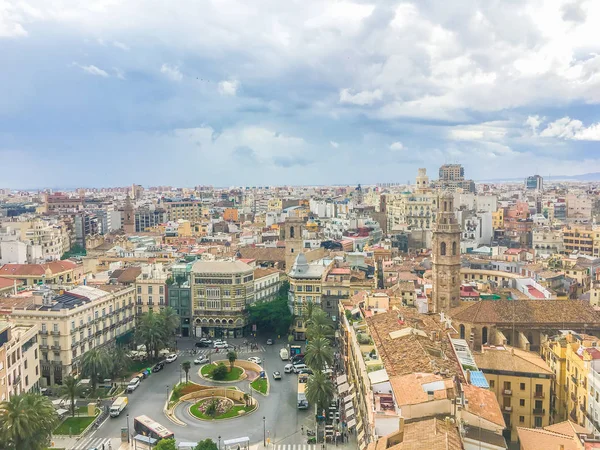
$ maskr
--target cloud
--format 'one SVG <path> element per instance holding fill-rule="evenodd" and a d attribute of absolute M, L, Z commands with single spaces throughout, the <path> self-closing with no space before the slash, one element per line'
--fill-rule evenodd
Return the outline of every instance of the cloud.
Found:
<path fill-rule="evenodd" d="M 534 135 L 537 135 L 538 130 L 539 126 L 543 123 L 544 119 L 537 115 L 533 116 L 528 116 L 527 120 L 525 121 L 525 125 L 529 127 Z"/>
<path fill-rule="evenodd" d="M 238 90 L 240 86 L 240 82 L 236 80 L 224 80 L 218 83 L 218 90 L 221 95 L 232 96 L 236 96 Z"/>
<path fill-rule="evenodd" d="M 113 70 L 115 72 L 115 76 L 119 79 L 124 80 L 126 79 L 124 72 L 121 69 L 114 67 Z"/>
<path fill-rule="evenodd" d="M 389 149 L 393 151 L 401 151 L 405 148 L 402 142 L 398 141 L 397 141 L 390 144 Z"/>
<path fill-rule="evenodd" d="M 72 65 L 77 67 L 84 71 L 85 72 L 92 75 L 99 76 L 107 78 L 109 77 L 109 75 L 105 70 L 101 69 L 94 65 L 82 65 L 75 62 L 73 62 Z"/>
<path fill-rule="evenodd" d="M 379 88 L 373 91 L 362 91 L 355 94 L 352 93 L 351 90 L 346 88 L 340 91 L 339 99 L 340 103 L 359 105 L 361 106 L 370 105 L 382 99 L 382 92 Z"/>
<path fill-rule="evenodd" d="M 273 158 L 274 165 L 284 168 L 289 168 L 299 166 L 304 166 L 309 165 L 313 162 L 301 156 L 292 157 L 288 156 L 278 156 Z"/>
<path fill-rule="evenodd" d="M 183 75 L 180 70 L 178 66 L 175 66 L 165 63 L 161 66 L 160 72 L 164 74 L 168 78 L 173 81 L 178 82 L 179 82 L 183 79 Z"/>
<path fill-rule="evenodd" d="M 489 141 L 494 142 L 503 140 L 507 134 L 507 129 L 504 123 L 500 122 L 488 122 L 480 124 L 460 126 L 454 127 L 450 129 L 448 137 L 453 140 L 464 141 Z"/>
<path fill-rule="evenodd" d="M 336 149 L 339 148 L 339 143 L 335 141 L 330 141 L 331 148 L 332 147 Z"/>
<path fill-rule="evenodd" d="M 564 117 L 549 124 L 540 134 L 541 137 L 553 137 L 567 140 L 590 141 L 600 141 L 600 122 L 590 125 L 589 127 L 585 127 L 581 121 L 576 119 L 572 119 L 568 117 Z"/>
<path fill-rule="evenodd" d="M 251 148 L 247 146 L 239 146 L 234 149 L 233 153 L 233 157 L 237 160 L 243 163 L 249 164 L 253 164 L 257 163 L 257 159 L 256 152 Z"/>
<path fill-rule="evenodd" d="M 123 43 L 118 41 L 114 41 L 112 42 L 113 46 L 125 51 L 129 51 L 130 49 L 130 47 Z"/>
<path fill-rule="evenodd" d="M 585 12 L 582 7 L 582 0 L 576 0 L 569 3 L 564 4 L 561 9 L 562 15 L 563 20 L 578 23 L 585 23 L 587 16 Z"/>

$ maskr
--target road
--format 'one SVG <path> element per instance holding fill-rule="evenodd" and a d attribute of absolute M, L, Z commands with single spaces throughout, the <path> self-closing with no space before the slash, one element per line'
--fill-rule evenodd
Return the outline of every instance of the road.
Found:
<path fill-rule="evenodd" d="M 260 356 L 263 360 L 263 366 L 269 377 L 270 385 L 270 393 L 267 397 L 254 393 L 259 403 L 259 409 L 246 417 L 238 419 L 210 422 L 205 422 L 189 418 L 189 426 L 181 427 L 172 422 L 162 413 L 167 396 L 167 390 L 180 381 L 180 363 L 186 360 L 193 360 L 194 356 L 180 355 L 176 362 L 166 365 L 162 371 L 154 374 L 144 380 L 135 392 L 129 395 L 129 405 L 120 417 L 107 419 L 93 436 L 107 438 L 120 436 L 121 427 L 127 427 L 127 417 L 125 413 L 129 413 L 129 428 L 133 434 L 133 417 L 147 415 L 173 431 L 178 441 L 198 441 L 209 437 L 217 442 L 220 435 L 222 440 L 249 436 L 251 445 L 263 441 L 263 417 L 267 437 L 273 442 L 281 444 L 306 443 L 305 438 L 300 432 L 300 426 L 309 427 L 312 417 L 308 410 L 297 410 L 296 405 L 297 376 L 293 374 L 283 374 L 283 368 L 286 363 L 279 358 L 279 350 L 285 342 L 276 340 L 274 345 L 265 346 L 266 338 L 262 342 L 258 351 L 249 352 L 241 345 L 242 339 L 227 341 L 240 347 L 238 354 L 239 359 L 246 359 L 250 356 Z M 194 341 L 179 339 L 178 344 L 179 349 L 184 351 L 193 348 Z M 200 366 L 193 366 L 190 375 L 191 380 L 203 384 L 210 384 L 196 375 Z M 179 417 L 185 420 L 189 415 L 186 407 L 180 406 L 177 411 Z M 246 380 L 235 384 L 239 389 L 249 392 L 249 384 Z M 282 381 L 272 380 L 273 370 L 279 370 L 282 374 Z"/>

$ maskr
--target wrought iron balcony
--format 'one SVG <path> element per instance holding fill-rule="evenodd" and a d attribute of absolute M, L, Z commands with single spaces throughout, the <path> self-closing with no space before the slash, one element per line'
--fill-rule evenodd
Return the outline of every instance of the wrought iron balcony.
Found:
<path fill-rule="evenodd" d="M 534 408 L 533 410 L 533 414 L 536 415 L 544 415 L 545 413 L 545 409 L 539 408 Z"/>

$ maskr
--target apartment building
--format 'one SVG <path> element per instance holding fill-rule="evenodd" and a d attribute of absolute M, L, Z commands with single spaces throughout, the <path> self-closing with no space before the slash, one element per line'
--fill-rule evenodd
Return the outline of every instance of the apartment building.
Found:
<path fill-rule="evenodd" d="M 77 284 L 81 282 L 83 274 L 83 269 L 82 265 L 68 260 L 56 261 L 44 264 L 6 264 L 0 268 L 0 278 L 15 280 L 25 286 L 34 286 L 42 284 L 56 285 Z"/>
<path fill-rule="evenodd" d="M 40 353 L 41 386 L 60 384 L 65 376 L 79 373 L 82 354 L 93 348 L 125 342 L 132 337 L 134 329 L 134 286 L 110 285 L 100 285 L 97 288 L 82 285 L 58 294 L 43 285 L 34 291 L 30 291 L 28 296 L 0 299 L 0 305 L 3 309 L 12 308 L 10 314 L 11 319 L 20 324 L 38 327 L 38 340 Z"/>
<path fill-rule="evenodd" d="M 590 228 L 578 226 L 563 227 L 563 234 L 564 248 L 567 253 L 578 253 L 584 255 L 592 255 L 594 246 L 594 231 Z"/>
<path fill-rule="evenodd" d="M 157 312 L 163 309 L 167 305 L 166 298 L 166 281 L 168 277 L 168 273 L 161 263 L 141 265 L 141 272 L 135 280 L 136 296 L 136 315 L 139 316 L 152 310 Z"/>
<path fill-rule="evenodd" d="M 256 268 L 254 271 L 254 301 L 256 302 L 261 301 L 266 302 L 274 300 L 278 295 L 281 284 L 280 271 L 273 268 Z"/>
<path fill-rule="evenodd" d="M 583 334 L 570 333 L 565 335 L 567 343 L 565 356 L 566 360 L 566 382 L 564 386 L 567 394 L 567 405 L 568 419 L 582 426 L 587 424 L 587 417 L 589 402 L 589 389 L 588 382 L 593 362 L 600 359 L 600 340 L 594 336 Z"/>
<path fill-rule="evenodd" d="M 562 229 L 553 229 L 549 227 L 540 227 L 538 228 L 534 228 L 532 232 L 532 244 L 536 256 L 550 256 L 554 254 L 565 252 L 564 238 Z"/>
<path fill-rule="evenodd" d="M 551 422 L 554 423 L 566 420 L 568 413 L 567 407 L 568 407 L 566 383 L 567 376 L 566 369 L 566 349 L 568 344 L 567 339 L 565 334 L 561 334 L 547 338 L 543 341 L 540 350 L 542 358 L 548 365 L 554 374 L 551 384 L 551 398 L 550 402 Z"/>
<path fill-rule="evenodd" d="M 254 268 L 240 261 L 198 261 L 193 264 L 191 273 L 193 304 L 193 319 L 197 336 L 207 335 L 215 337 L 244 337 L 248 320 L 246 312 L 247 306 L 254 301 Z"/>
<path fill-rule="evenodd" d="M 483 346 L 481 352 L 472 354 L 477 366 L 484 374 L 490 388 L 495 394 L 503 413 L 506 426 L 510 431 L 510 441 L 517 441 L 518 437 L 517 432 L 518 427 L 540 428 L 549 425 L 551 416 L 550 405 L 552 382 L 554 374 L 548 365 L 538 354 L 506 346 Z"/>
<path fill-rule="evenodd" d="M 504 208 L 498 208 L 496 212 L 492 212 L 492 226 L 494 230 L 497 230 L 504 229 Z"/>
<path fill-rule="evenodd" d="M 167 302 L 168 306 L 174 309 L 180 318 L 179 329 L 176 333 L 184 337 L 195 335 L 202 336 L 201 326 L 196 330 L 192 330 L 192 320 L 193 312 L 192 308 L 191 277 L 193 263 L 181 263 L 173 264 L 170 268 L 171 273 L 166 282 Z"/>
<path fill-rule="evenodd" d="M 39 390 L 40 370 L 39 360 L 38 325 L 22 325 L 17 323 L 1 321 L 0 326 L 0 401 L 9 400 L 11 396 Z"/>
<path fill-rule="evenodd" d="M 180 201 L 165 201 L 162 206 L 165 208 L 167 215 L 167 220 L 174 221 L 181 219 L 192 221 L 199 221 L 202 217 L 202 213 L 203 207 L 202 202 L 194 200 L 182 200 Z"/>

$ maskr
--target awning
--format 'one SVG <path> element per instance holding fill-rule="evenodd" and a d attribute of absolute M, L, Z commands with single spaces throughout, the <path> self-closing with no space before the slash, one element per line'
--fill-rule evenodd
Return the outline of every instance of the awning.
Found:
<path fill-rule="evenodd" d="M 346 383 L 343 384 L 339 386 L 338 387 L 338 391 L 340 394 L 346 392 L 350 389 L 350 386 Z"/>
<path fill-rule="evenodd" d="M 354 399 L 356 395 L 355 393 L 351 393 L 351 394 L 347 396 L 342 400 L 346 403 Z"/>
<path fill-rule="evenodd" d="M 354 427 L 356 424 L 356 420 L 354 419 L 352 419 L 347 422 L 348 429 L 349 428 Z"/>
<path fill-rule="evenodd" d="M 241 438 L 236 438 L 225 440 L 223 442 L 224 445 L 234 445 L 238 444 L 247 443 L 249 442 L 249 437 L 239 437 Z"/>
<path fill-rule="evenodd" d="M 351 401 L 345 404 L 345 410 L 347 410 L 353 407 L 353 403 Z"/>
<path fill-rule="evenodd" d="M 338 376 L 336 382 L 337 385 L 339 385 L 347 382 L 347 376 L 345 374 L 341 374 L 343 375 Z"/>
<path fill-rule="evenodd" d="M 349 417 L 354 416 L 355 412 L 356 411 L 352 408 L 348 409 L 350 410 L 346 410 L 346 417 Z"/>
<path fill-rule="evenodd" d="M 363 440 L 364 440 L 364 433 L 365 435 L 364 431 L 360 431 L 362 432 L 359 432 L 357 437 L 359 442 Z"/>
<path fill-rule="evenodd" d="M 66 409 L 59 409 L 56 411 L 59 416 L 61 416 L 68 413 L 70 411 Z"/>
<path fill-rule="evenodd" d="M 363 423 L 361 419 L 359 419 L 357 423 L 357 430 L 361 429 L 363 427 Z"/>

